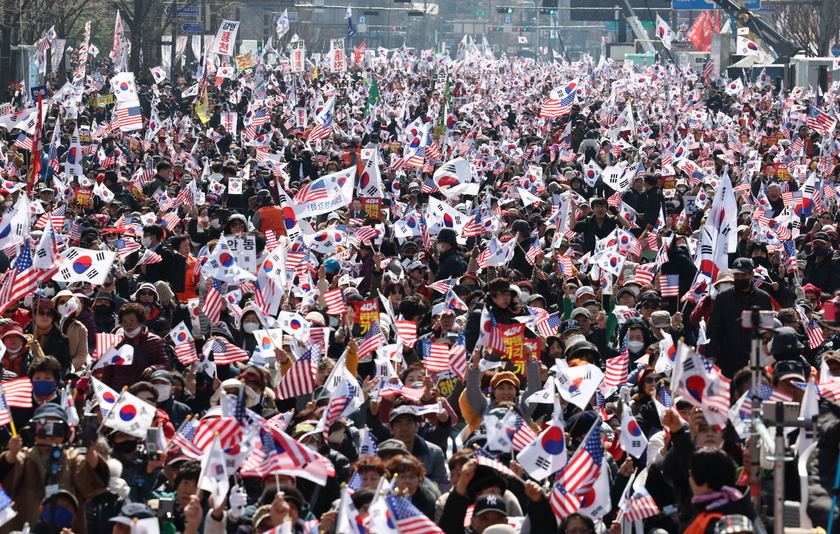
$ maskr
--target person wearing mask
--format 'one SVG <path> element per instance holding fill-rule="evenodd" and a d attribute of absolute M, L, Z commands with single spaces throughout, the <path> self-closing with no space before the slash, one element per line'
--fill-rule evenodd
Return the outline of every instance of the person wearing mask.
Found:
<path fill-rule="evenodd" d="M 159 410 L 163 410 L 168 416 L 170 421 L 175 428 L 179 428 L 188 416 L 192 414 L 192 410 L 185 404 L 174 399 L 173 390 L 175 381 L 171 373 L 165 370 L 159 370 L 152 373 L 150 377 L 150 381 L 158 393 L 157 403 L 156 405 Z"/>
<path fill-rule="evenodd" d="M 157 224 L 150 224 L 143 227 L 143 237 L 140 244 L 148 250 L 156 253 L 161 256 L 161 261 L 154 263 L 140 265 L 139 270 L 142 275 L 142 280 L 152 284 L 160 280 L 168 281 L 176 293 L 184 291 L 184 277 L 176 275 L 177 265 L 175 254 L 163 241 L 164 237 L 164 230 L 162 226 Z"/>
<path fill-rule="evenodd" d="M 826 232 L 816 232 L 813 237 L 811 244 L 811 252 L 807 257 L 802 285 L 811 284 L 830 294 L 840 287 L 840 254 L 831 248 L 831 240 Z"/>
<path fill-rule="evenodd" d="M 146 315 L 145 325 L 151 331 L 160 336 L 164 335 L 164 331 L 168 320 L 167 310 L 162 307 L 158 302 L 159 296 L 155 285 L 148 283 L 142 283 L 136 292 L 134 296 L 135 301 L 145 309 Z"/>
<path fill-rule="evenodd" d="M 116 305 L 113 299 L 113 294 L 106 292 L 100 292 L 95 295 L 94 301 L 93 312 L 94 320 L 96 324 L 98 332 L 105 333 L 110 333 L 116 326 Z"/>
<path fill-rule="evenodd" d="M 57 391 L 61 378 L 61 367 L 59 363 L 54 357 L 47 356 L 35 359 L 29 369 L 27 375 L 32 383 L 32 405 L 27 408 L 10 406 L 10 412 L 16 428 L 22 428 L 29 423 L 37 408 L 46 403 L 51 403 L 59 405 L 61 401 Z M 26 445 L 32 445 L 28 439 Z"/>
<path fill-rule="evenodd" d="M 126 344 L 132 346 L 134 350 L 134 356 L 131 364 L 106 366 L 103 372 L 102 381 L 114 390 L 119 391 L 125 386 L 129 386 L 151 376 L 153 372 L 160 369 L 171 370 L 171 365 L 167 355 L 163 340 L 152 332 L 145 326 L 146 316 L 146 309 L 138 303 L 130 303 L 123 306 L 118 313 L 118 320 L 124 339 L 118 344 L 117 349 Z"/>
<path fill-rule="evenodd" d="M 508 268 L 519 271 L 524 275 L 526 279 L 530 279 L 533 273 L 533 266 L 527 260 L 526 255 L 532 245 L 531 229 L 528 223 L 523 220 L 516 220 L 511 227 L 512 238 L 516 240 L 513 257 L 508 264 Z"/>
<path fill-rule="evenodd" d="M 438 268 L 435 274 L 435 281 L 445 280 L 451 278 L 457 278 L 464 275 L 467 269 L 467 265 L 463 260 L 458 253 L 457 235 L 455 231 L 449 228 L 442 228 L 436 238 L 435 247 L 438 257 Z"/>
<path fill-rule="evenodd" d="M 3 527 L 8 531 L 21 530 L 26 522 L 35 526 L 39 517 L 39 504 L 43 502 L 49 487 L 68 492 L 75 496 L 82 510 L 88 500 L 107 490 L 110 473 L 107 463 L 94 447 L 89 447 L 84 454 L 79 449 L 61 446 L 70 441 L 70 430 L 67 413 L 61 407 L 47 402 L 36 409 L 32 419 L 35 445 L 25 449 L 21 435 L 12 437 L 9 441 L 6 452 L 0 454 L 0 482 L 5 490 L 16 504 L 17 515 Z M 86 513 L 74 515 L 70 528 L 74 534 L 87 534 Z M 57 452 L 57 463 L 60 468 L 55 475 L 52 469 L 45 468 L 44 458 L 51 458 L 50 451 Z M 58 498 L 52 501 L 57 506 Z"/>
<path fill-rule="evenodd" d="M 70 349 L 70 343 L 59 327 L 59 321 L 60 317 L 52 301 L 48 299 L 39 299 L 33 307 L 35 319 L 24 330 L 27 335 L 31 335 L 31 341 L 20 332 L 19 338 L 29 345 L 28 349 L 32 356 L 36 357 L 42 354 L 55 357 L 61 365 L 61 376 L 65 376 L 72 371 L 73 364 Z M 4 341 L 7 347 L 7 356 L 16 349 L 26 350 L 22 345 L 12 350 L 4 335 Z M 18 376 L 25 376 L 25 372 Z"/>
<path fill-rule="evenodd" d="M 590 204 L 592 209 L 592 213 L 586 217 L 579 220 L 575 225 L 573 230 L 583 234 L 583 253 L 594 251 L 597 240 L 605 238 L 613 232 L 617 227 L 630 228 L 630 224 L 618 211 L 614 216 L 608 213 L 608 203 L 606 199 L 601 197 L 597 197 L 590 200 Z"/>
<path fill-rule="evenodd" d="M 712 309 L 707 330 L 708 343 L 706 357 L 716 362 L 724 376 L 731 378 L 738 369 L 748 365 L 752 340 L 752 331 L 741 326 L 742 311 L 751 310 L 755 305 L 761 310 L 773 310 L 771 296 L 753 285 L 754 267 L 752 261 L 747 258 L 737 258 L 730 269 L 734 279 L 732 288 L 719 294 Z"/>
<path fill-rule="evenodd" d="M 60 332 L 67 338 L 74 372 L 78 372 L 86 367 L 88 355 L 88 328 L 76 318 L 82 313 L 82 301 L 68 290 L 62 290 L 52 300 L 59 317 Z"/>
<path fill-rule="evenodd" d="M 252 218 L 251 222 L 255 230 L 264 233 L 268 230 L 272 230 L 277 237 L 285 235 L 285 221 L 282 208 L 276 205 L 269 190 L 263 189 L 256 196 L 259 208 Z"/>

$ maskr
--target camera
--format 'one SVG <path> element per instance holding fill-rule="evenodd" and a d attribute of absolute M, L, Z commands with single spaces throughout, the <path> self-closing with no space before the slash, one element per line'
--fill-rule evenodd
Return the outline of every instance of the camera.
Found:
<path fill-rule="evenodd" d="M 160 460 L 160 452 L 158 449 L 158 440 L 159 428 L 149 428 L 147 431 L 145 447 L 146 455 L 146 461 L 149 462 Z"/>

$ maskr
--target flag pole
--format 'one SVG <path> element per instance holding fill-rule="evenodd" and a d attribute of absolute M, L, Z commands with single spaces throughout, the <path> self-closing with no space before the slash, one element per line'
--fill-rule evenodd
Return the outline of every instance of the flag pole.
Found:
<path fill-rule="evenodd" d="M 14 422 L 11 416 L 11 412 L 7 403 L 5 399 L 5 390 L 0 387 L 0 393 L 3 397 L 3 402 L 8 410 L 10 421 L 10 428 L 13 437 L 18 436 Z"/>

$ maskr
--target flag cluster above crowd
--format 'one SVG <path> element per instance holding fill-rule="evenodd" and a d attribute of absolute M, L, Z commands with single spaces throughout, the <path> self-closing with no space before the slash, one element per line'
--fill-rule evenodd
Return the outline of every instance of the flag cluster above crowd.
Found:
<path fill-rule="evenodd" d="M 0 532 L 89 533 L 215 533 L 460 534 L 630 532 L 708 533 L 781 532 L 780 502 L 787 501 L 784 525 L 831 532 L 836 527 L 840 417 L 840 239 L 838 235 L 836 107 L 840 81 L 828 87 L 788 87 L 780 80 L 712 80 L 712 71 L 590 58 L 544 62 L 501 56 L 466 37 L 450 55 L 406 49 L 344 49 L 344 40 L 332 40 L 330 54 L 309 53 L 299 38 L 245 57 L 232 55 L 238 22 L 224 21 L 192 70 L 170 66 L 130 72 L 126 66 L 130 46 L 118 17 L 110 61 L 92 61 L 89 24 L 67 81 L 52 79 L 36 100 L 21 92 L 3 105 L 0 317 Z M 44 54 L 58 37 L 49 31 L 36 48 Z M 280 17 L 278 36 L 284 40 L 289 24 Z M 790 416 L 777 425 L 770 412 Z"/>

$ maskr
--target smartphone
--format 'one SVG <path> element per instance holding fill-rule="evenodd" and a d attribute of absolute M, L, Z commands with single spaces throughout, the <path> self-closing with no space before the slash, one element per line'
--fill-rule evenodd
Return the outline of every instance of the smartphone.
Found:
<path fill-rule="evenodd" d="M 99 423 L 97 415 L 84 415 L 80 424 L 79 440 L 81 445 L 85 447 L 92 447 L 97 440 Z"/>
<path fill-rule="evenodd" d="M 157 514 L 160 519 L 169 519 L 173 517 L 174 511 L 174 502 L 172 498 L 162 498 L 158 500 L 158 505 Z"/>
<path fill-rule="evenodd" d="M 158 448 L 158 440 L 159 428 L 147 428 L 145 448 L 148 461 L 156 461 L 160 459 L 160 452 Z"/>

